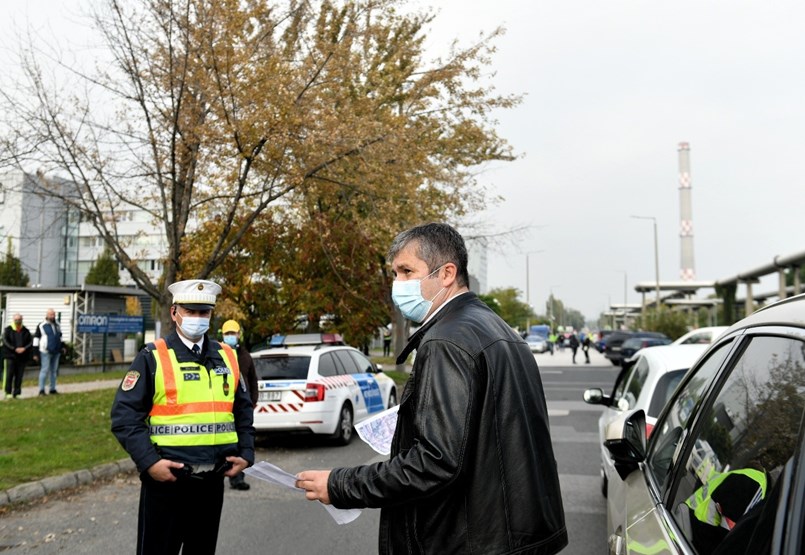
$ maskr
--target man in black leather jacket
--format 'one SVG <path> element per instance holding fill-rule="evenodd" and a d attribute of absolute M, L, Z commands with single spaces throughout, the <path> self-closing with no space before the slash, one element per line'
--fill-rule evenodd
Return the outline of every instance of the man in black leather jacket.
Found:
<path fill-rule="evenodd" d="M 467 256 L 463 238 L 446 224 L 426 224 L 399 234 L 388 253 L 396 277 L 391 296 L 407 318 L 423 324 L 399 356 L 400 363 L 416 348 L 414 368 L 401 398 L 390 460 L 369 465 L 325 471 L 307 471 L 297 474 L 297 485 L 305 489 L 307 498 L 343 508 L 382 507 L 379 540 L 379 553 L 515 553 L 554 554 L 568 543 L 557 470 L 551 443 L 547 410 L 537 364 L 527 344 L 468 289 Z"/>

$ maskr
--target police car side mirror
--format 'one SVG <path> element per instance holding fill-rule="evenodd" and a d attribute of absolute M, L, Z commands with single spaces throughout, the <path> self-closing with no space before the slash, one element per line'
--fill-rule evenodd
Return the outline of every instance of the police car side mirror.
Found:
<path fill-rule="evenodd" d="M 611 454 L 620 478 L 625 479 L 646 457 L 646 421 L 645 412 L 641 409 L 626 412 L 611 422 L 606 428 L 604 445 Z"/>
<path fill-rule="evenodd" d="M 380 364 L 373 364 L 373 368 L 375 373 L 378 373 L 383 372 L 383 366 Z"/>

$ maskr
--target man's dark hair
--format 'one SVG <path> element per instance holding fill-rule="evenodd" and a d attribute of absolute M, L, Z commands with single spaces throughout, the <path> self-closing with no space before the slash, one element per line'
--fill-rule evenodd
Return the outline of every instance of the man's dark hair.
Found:
<path fill-rule="evenodd" d="M 469 277 L 467 267 L 468 256 L 464 240 L 460 234 L 450 225 L 442 223 L 429 223 L 411 228 L 398 234 L 393 241 L 387 255 L 387 260 L 393 261 L 399 253 L 411 243 L 415 246 L 416 256 L 426 263 L 430 272 L 449 262 L 455 264 L 457 271 L 457 280 L 459 286 L 469 287 Z"/>

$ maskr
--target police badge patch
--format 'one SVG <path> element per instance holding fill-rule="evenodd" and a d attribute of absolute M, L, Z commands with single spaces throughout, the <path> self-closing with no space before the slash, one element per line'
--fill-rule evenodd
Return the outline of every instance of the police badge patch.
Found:
<path fill-rule="evenodd" d="M 128 371 L 123 380 L 121 386 L 121 391 L 129 391 L 134 388 L 141 374 L 137 371 L 131 370 Z"/>

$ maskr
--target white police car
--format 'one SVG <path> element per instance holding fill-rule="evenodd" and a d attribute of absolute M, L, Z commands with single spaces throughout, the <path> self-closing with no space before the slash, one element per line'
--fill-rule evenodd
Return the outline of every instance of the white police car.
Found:
<path fill-rule="evenodd" d="M 330 436 L 339 444 L 346 445 L 352 440 L 353 425 L 370 416 L 396 405 L 398 397 L 395 382 L 381 371 L 357 349 L 344 345 L 338 334 L 301 334 L 273 337 L 267 348 L 252 352 L 258 380 L 258 401 L 254 411 L 254 426 L 257 432 L 307 432 Z"/>

